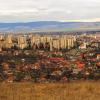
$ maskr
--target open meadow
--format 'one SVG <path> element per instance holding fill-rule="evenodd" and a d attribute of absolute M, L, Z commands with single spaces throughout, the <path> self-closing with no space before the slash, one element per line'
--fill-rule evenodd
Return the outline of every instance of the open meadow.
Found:
<path fill-rule="evenodd" d="M 81 82 L 64 83 L 40 83 L 42 84 L 36 83 L 37 84 L 31 83 L 0 83 L 0 100 L 100 100 L 100 84 L 99 80 L 98 82 L 89 81 L 91 82 L 85 81 L 86 82 L 81 81 Z"/>

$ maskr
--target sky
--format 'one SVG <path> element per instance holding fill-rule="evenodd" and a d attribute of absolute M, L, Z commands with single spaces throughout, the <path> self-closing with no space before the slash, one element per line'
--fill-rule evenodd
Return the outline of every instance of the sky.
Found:
<path fill-rule="evenodd" d="M 100 0 L 0 0 L 0 22 L 23 22 L 40 21 L 72 21 L 78 21 L 89 22 L 100 21 Z"/>

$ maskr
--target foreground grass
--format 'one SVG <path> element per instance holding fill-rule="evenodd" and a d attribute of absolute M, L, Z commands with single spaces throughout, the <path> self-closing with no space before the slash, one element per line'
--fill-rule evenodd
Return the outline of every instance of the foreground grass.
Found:
<path fill-rule="evenodd" d="M 72 83 L 64 83 L 66 84 L 60 83 L 53 83 L 41 84 L 25 83 L 14 83 L 10 84 L 6 83 L 0 83 L 0 100 L 100 100 L 100 83 L 98 82 L 74 82 Z"/>

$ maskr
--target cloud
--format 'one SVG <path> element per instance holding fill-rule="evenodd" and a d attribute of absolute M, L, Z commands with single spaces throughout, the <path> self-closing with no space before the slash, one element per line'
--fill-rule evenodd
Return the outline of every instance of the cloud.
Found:
<path fill-rule="evenodd" d="M 0 22 L 7 22 L 24 21 L 34 21 L 45 20 L 49 20 L 66 21 L 73 21 L 82 20 L 80 21 L 89 20 L 95 20 L 93 19 L 99 20 L 100 16 L 100 10 L 99 12 L 100 6 L 100 1 L 98 0 L 0 0 Z"/>

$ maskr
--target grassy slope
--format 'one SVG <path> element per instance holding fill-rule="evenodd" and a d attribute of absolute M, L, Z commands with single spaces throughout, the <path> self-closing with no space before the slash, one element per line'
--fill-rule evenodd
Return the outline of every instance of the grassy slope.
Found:
<path fill-rule="evenodd" d="M 0 86 L 0 100 L 100 100 L 100 87 L 99 82 L 77 82 L 75 83 L 65 83 L 67 84 L 60 83 L 56 83 L 40 84 L 24 83 L 15 83 L 9 84 L 1 83 Z"/>
<path fill-rule="evenodd" d="M 92 28 L 84 27 L 82 28 L 67 28 L 55 29 L 51 29 L 49 30 L 47 29 L 35 30 L 32 32 L 54 32 L 63 31 L 67 32 L 80 31 L 100 31 L 100 28 L 95 28 L 97 27 L 94 28 L 90 27 Z"/>

